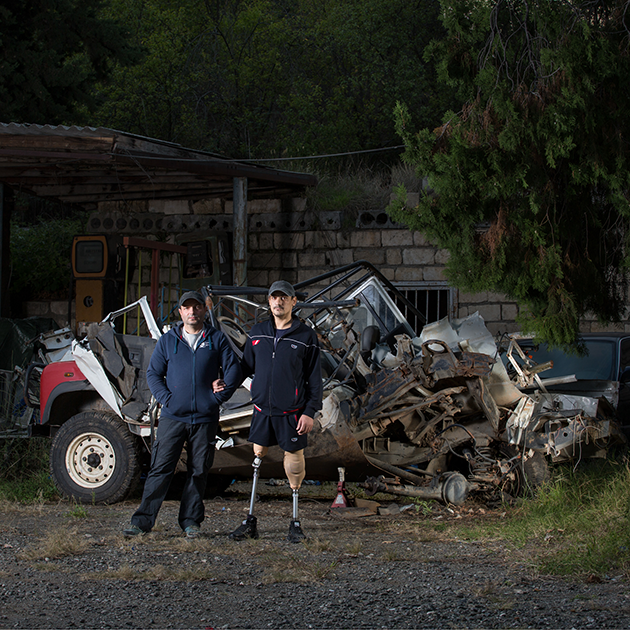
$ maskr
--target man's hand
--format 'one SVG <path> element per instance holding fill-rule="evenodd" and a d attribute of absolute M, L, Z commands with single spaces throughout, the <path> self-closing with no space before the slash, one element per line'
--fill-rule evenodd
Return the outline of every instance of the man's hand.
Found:
<path fill-rule="evenodd" d="M 297 425 L 297 432 L 300 436 L 308 433 L 313 429 L 314 422 L 313 418 L 303 414 L 300 418 Z"/>
<path fill-rule="evenodd" d="M 226 386 L 224 380 L 222 379 L 218 379 L 214 381 L 212 385 L 213 389 L 213 393 L 218 393 L 224 390 Z"/>

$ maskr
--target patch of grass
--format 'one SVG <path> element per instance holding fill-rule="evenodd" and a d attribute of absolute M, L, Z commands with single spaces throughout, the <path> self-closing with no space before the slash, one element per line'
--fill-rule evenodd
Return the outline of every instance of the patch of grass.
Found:
<path fill-rule="evenodd" d="M 205 567 L 172 568 L 159 564 L 147 569 L 135 569 L 126 563 L 117 569 L 113 569 L 99 572 L 92 572 L 81 577 L 85 580 L 102 579 L 109 579 L 129 581 L 170 581 L 185 582 L 202 581 L 214 579 L 214 575 Z"/>
<path fill-rule="evenodd" d="M 80 555 L 85 552 L 89 545 L 88 540 L 80 536 L 76 530 L 50 530 L 35 546 L 26 548 L 20 555 L 29 560 L 54 559 L 70 556 Z"/>
<path fill-rule="evenodd" d="M 314 581 L 320 581 L 326 578 L 338 566 L 338 561 L 335 559 L 328 562 L 321 562 L 318 560 L 313 560 L 310 555 L 304 556 L 298 556 L 291 554 L 274 552 L 266 555 L 263 570 L 263 582 L 267 584 L 278 583 L 308 583 Z"/>
<path fill-rule="evenodd" d="M 52 500 L 58 498 L 58 493 L 50 477 L 48 469 L 50 441 L 46 438 L 16 438 L 0 440 L 0 494 L 0 500 L 4 500 L 26 504 Z"/>
<path fill-rule="evenodd" d="M 566 467 L 555 474 L 551 482 L 539 491 L 536 497 L 522 501 L 516 507 L 507 509 L 508 517 L 499 523 L 481 525 L 473 531 L 484 537 L 498 537 L 506 539 L 525 551 L 529 559 L 541 572 L 559 575 L 575 574 L 601 576 L 613 572 L 630 575 L 630 468 L 628 464 L 605 460 L 584 463 L 576 472 Z"/>
<path fill-rule="evenodd" d="M 346 553 L 350 554 L 351 555 L 357 555 L 362 552 L 362 541 L 358 539 L 346 546 Z"/>
<path fill-rule="evenodd" d="M 69 517 L 78 519 L 83 518 L 87 518 L 88 514 L 87 508 L 84 505 L 77 503 L 73 497 L 71 505 L 71 508 L 68 513 Z"/>

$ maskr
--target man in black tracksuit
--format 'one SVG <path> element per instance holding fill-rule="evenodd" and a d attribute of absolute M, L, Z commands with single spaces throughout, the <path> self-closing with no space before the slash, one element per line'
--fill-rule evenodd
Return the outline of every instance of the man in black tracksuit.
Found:
<path fill-rule="evenodd" d="M 277 444 L 285 451 L 284 465 L 293 493 L 293 512 L 288 538 L 292 543 L 305 539 L 297 514 L 298 491 L 305 476 L 304 450 L 307 445 L 307 435 L 313 427 L 315 413 L 321 409 L 323 392 L 318 341 L 314 331 L 291 314 L 297 302 L 293 286 L 284 281 L 272 283 L 268 295 L 272 318 L 253 327 L 249 335 L 241 365 L 244 377 L 253 375 L 251 394 L 254 408 L 249 437 L 254 446 L 254 478 L 248 518 L 229 536 L 234 540 L 258 537 L 256 517 L 252 515 L 259 467 L 269 447 Z"/>
<path fill-rule="evenodd" d="M 239 363 L 225 335 L 205 322 L 206 305 L 203 296 L 194 290 L 181 295 L 178 309 L 183 322 L 172 328 L 158 340 L 147 371 L 147 380 L 152 393 L 162 407 L 156 439 L 151 453 L 151 466 L 145 484 L 141 504 L 131 518 L 131 523 L 124 531 L 125 536 L 135 536 L 151 530 L 171 482 L 184 445 L 187 452 L 187 476 L 180 503 L 179 525 L 189 538 L 198 537 L 204 516 L 204 496 L 208 473 L 213 463 L 218 425 L 220 405 L 229 399 L 242 380 Z M 223 373 L 224 388 L 220 391 L 213 391 L 213 382 L 218 379 L 220 369 Z"/>

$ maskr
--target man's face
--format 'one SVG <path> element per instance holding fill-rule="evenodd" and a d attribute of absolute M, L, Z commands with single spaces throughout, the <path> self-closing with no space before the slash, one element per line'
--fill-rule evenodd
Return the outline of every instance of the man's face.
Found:
<path fill-rule="evenodd" d="M 281 292 L 275 291 L 269 298 L 269 304 L 273 315 L 281 319 L 286 317 L 291 314 L 293 308 L 297 302 L 297 297 L 290 297 Z"/>
<path fill-rule="evenodd" d="M 194 299 L 187 299 L 179 309 L 181 318 L 184 324 L 192 328 L 199 328 L 203 323 L 206 308 L 204 304 L 201 304 Z"/>

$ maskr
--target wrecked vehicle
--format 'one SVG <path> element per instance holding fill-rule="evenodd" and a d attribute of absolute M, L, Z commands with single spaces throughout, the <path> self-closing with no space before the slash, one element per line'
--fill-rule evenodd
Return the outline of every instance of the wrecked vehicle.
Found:
<path fill-rule="evenodd" d="M 509 376 L 492 337 L 478 314 L 456 321 L 441 320 L 414 331 L 398 306 L 422 322 L 424 316 L 371 265 L 360 261 L 295 285 L 298 301 L 295 313 L 316 331 L 322 351 L 323 408 L 305 454 L 309 479 L 337 480 L 340 466 L 345 469 L 345 480 L 362 482 L 368 493 L 384 492 L 461 504 L 471 492 L 520 494 L 548 479 L 548 461 L 572 461 L 604 454 L 610 445 L 624 441 L 611 409 L 595 399 L 548 393 L 536 380 L 539 371 L 530 364 Z M 28 370 L 26 381 L 27 403 L 35 408 L 30 433 L 51 435 L 51 475 L 62 493 L 79 501 L 113 502 L 124 498 L 139 476 L 159 427 L 159 409 L 146 387 L 145 371 L 159 331 L 144 298 L 139 301 L 152 338 L 116 333 L 115 319 L 130 306 L 89 327 L 86 338 L 72 343 L 71 353 Z M 252 450 L 247 440 L 252 409 L 247 381 L 221 409 L 219 436 L 211 486 L 217 490 L 239 477 L 251 478 Z M 267 315 L 266 288 L 207 286 L 201 289 L 212 301 L 211 320 L 226 333 L 236 353 L 241 355 L 251 326 Z M 281 449 L 272 446 L 261 467 L 261 477 L 284 477 Z"/>

